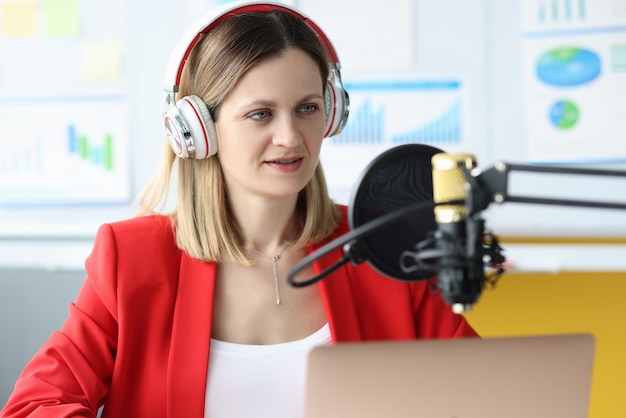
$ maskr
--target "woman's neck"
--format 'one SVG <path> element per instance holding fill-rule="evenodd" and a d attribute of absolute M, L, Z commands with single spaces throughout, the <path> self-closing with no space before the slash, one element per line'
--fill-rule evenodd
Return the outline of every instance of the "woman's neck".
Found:
<path fill-rule="evenodd" d="M 255 199 L 244 204 L 231 204 L 232 210 L 240 228 L 244 241 L 257 251 L 266 254 L 273 254 L 282 249 L 286 242 L 294 240 L 297 234 L 298 224 L 295 199 Z"/>

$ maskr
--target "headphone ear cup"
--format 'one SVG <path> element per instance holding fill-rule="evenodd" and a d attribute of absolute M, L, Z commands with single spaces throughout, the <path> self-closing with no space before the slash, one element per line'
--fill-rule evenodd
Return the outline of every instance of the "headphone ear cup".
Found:
<path fill-rule="evenodd" d="M 324 138 L 337 135 L 343 130 L 348 118 L 349 112 L 349 99 L 347 91 L 340 85 L 335 84 L 329 79 L 324 96 L 324 100 L 326 123 Z"/>
<path fill-rule="evenodd" d="M 215 127 L 209 109 L 201 98 L 195 95 L 189 95 L 177 101 L 177 106 L 182 117 L 186 122 L 195 146 L 195 159 L 202 159 L 207 158 L 217 153 L 217 137 Z"/>
<path fill-rule="evenodd" d="M 167 132 L 171 147 L 177 156 L 184 159 L 190 158 L 201 159 L 207 158 L 213 155 L 217 152 L 217 136 L 212 118 L 206 105 L 199 96 L 192 95 L 181 98 L 177 101 L 175 107 L 169 109 L 164 118 Z"/>

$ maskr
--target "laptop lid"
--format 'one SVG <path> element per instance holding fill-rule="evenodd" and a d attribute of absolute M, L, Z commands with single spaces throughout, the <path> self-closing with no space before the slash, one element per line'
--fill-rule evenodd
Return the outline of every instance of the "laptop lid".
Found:
<path fill-rule="evenodd" d="M 588 413 L 595 344 L 593 336 L 586 334 L 567 334 L 563 335 L 453 339 L 385 342 L 347 343 L 314 348 L 309 354 L 304 418 L 376 418 L 387 417 L 400 418 L 417 417 L 440 418 L 554 418 L 558 417 L 585 418 Z"/>

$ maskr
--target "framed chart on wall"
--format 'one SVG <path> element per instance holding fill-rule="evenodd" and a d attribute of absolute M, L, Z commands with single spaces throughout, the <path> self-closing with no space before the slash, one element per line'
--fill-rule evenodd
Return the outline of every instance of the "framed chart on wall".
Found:
<path fill-rule="evenodd" d="M 527 122 L 530 159 L 538 162 L 610 164 L 626 163 L 626 145 L 622 138 L 626 127 L 626 119 L 622 116 L 626 103 L 626 3 L 622 0 L 531 0 L 522 3 L 522 30 Z"/>
<path fill-rule="evenodd" d="M 95 2 L 84 0 L 0 0 L 1 9 L 0 20 L 0 133 L 0 208 L 121 203 L 129 201 L 131 194 L 129 162 L 128 80 L 127 57 L 127 3 L 122 0 Z"/>
<path fill-rule="evenodd" d="M 459 78 L 451 78 L 416 76 L 396 76 L 394 77 L 373 77 L 357 80 L 347 80 L 344 85 L 350 96 L 350 116 L 344 130 L 337 136 L 327 139 L 322 150 L 321 160 L 327 176 L 331 195 L 337 200 L 347 204 L 351 192 L 359 175 L 372 160 L 389 148 L 412 143 L 427 144 L 449 152 L 459 152 L 469 146 L 468 133 L 468 91 L 467 82 Z"/>

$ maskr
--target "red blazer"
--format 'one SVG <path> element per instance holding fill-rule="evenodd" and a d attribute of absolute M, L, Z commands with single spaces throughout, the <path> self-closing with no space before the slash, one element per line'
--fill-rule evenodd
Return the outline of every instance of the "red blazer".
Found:
<path fill-rule="evenodd" d="M 212 305 L 216 264 L 197 261 L 177 248 L 168 217 L 156 215 L 104 225 L 99 229 L 91 255 L 86 262 L 87 277 L 74 303 L 70 305 L 68 318 L 60 330 L 53 333 L 25 368 L 7 404 L 0 413 L 1 417 L 43 416 L 48 417 L 75 416 L 94 417 L 99 407 L 106 403 L 103 417 L 203 417 L 212 318 Z M 437 293 L 431 292 L 425 282 L 405 283 L 382 276 L 365 263 L 355 266 L 349 263 L 318 283 L 330 328 L 333 342 L 477 336 L 463 316 L 454 314 Z M 313 265 L 316 275 L 341 257 L 341 248 Z M 343 207 L 344 219 L 334 238 L 348 231 Z M 312 253 L 321 244 L 308 249 Z"/>

